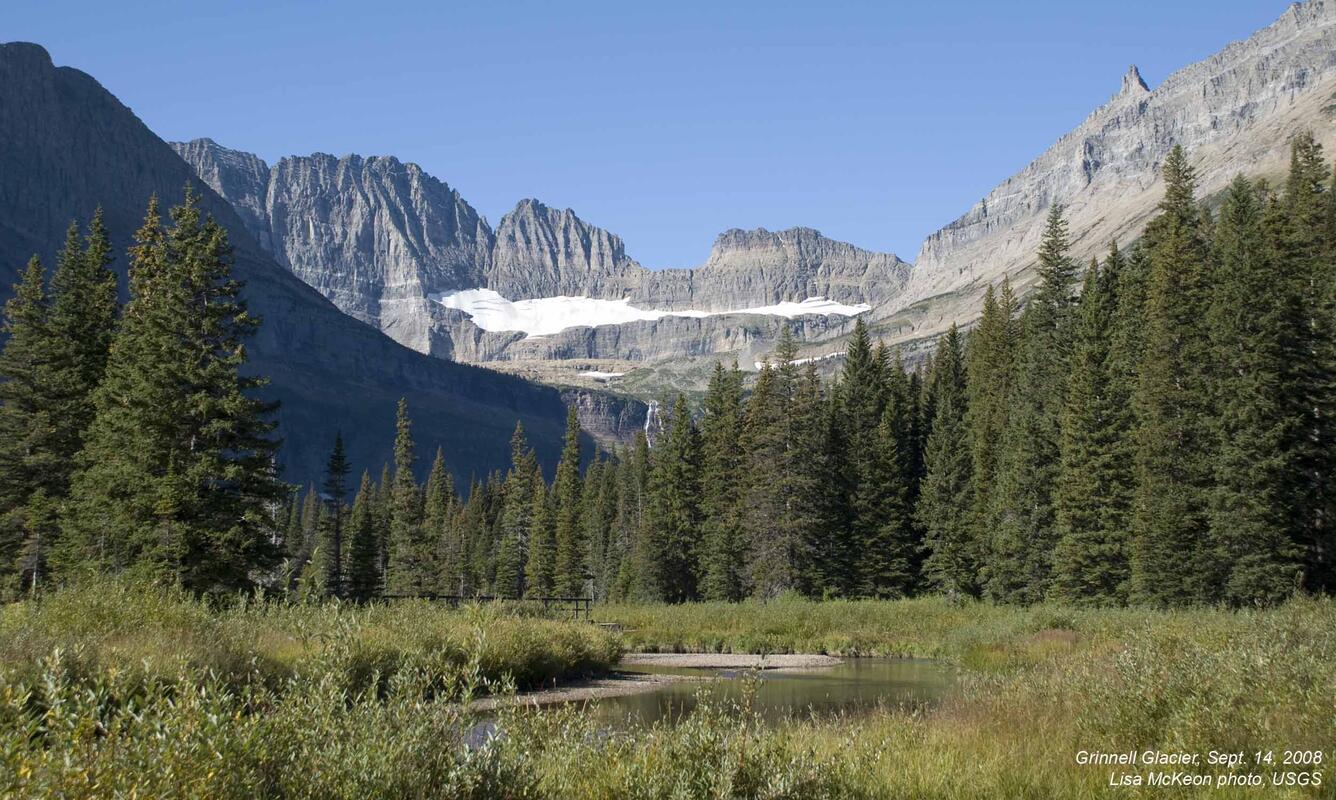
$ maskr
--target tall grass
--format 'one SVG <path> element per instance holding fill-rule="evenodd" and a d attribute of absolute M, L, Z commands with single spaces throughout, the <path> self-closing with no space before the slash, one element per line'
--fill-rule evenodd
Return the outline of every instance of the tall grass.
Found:
<path fill-rule="evenodd" d="M 782 603 L 710 607 L 605 609 L 637 629 L 628 636 L 657 646 L 846 651 L 945 656 L 962 665 L 961 690 L 932 711 L 886 711 L 845 719 L 765 725 L 747 706 L 706 702 L 683 723 L 611 734 L 576 707 L 538 713 L 507 705 L 485 728 L 468 703 L 504 665 L 529 664 L 535 676 L 616 653 L 589 625 L 565 625 L 480 611 L 452 613 L 416 606 L 358 610 L 249 604 L 214 610 L 164 595 L 137 605 L 113 592 L 96 598 L 55 596 L 39 606 L 11 607 L 0 619 L 0 797 L 685 798 L 1057 798 L 1156 796 L 1107 786 L 1107 769 L 1076 765 L 1076 750 L 1243 751 L 1311 748 L 1336 758 L 1336 608 L 1331 600 L 1298 600 L 1268 611 L 1085 611 L 1059 608 L 1005 609 L 923 600 L 889 603 Z M 1336 780 L 1327 765 L 1322 787 L 1174 791 L 1176 797 L 1333 797 Z M 374 676 L 354 679 L 354 663 Z M 351 652 L 390 653 L 359 660 Z M 148 652 L 150 669 L 133 664 Z"/>

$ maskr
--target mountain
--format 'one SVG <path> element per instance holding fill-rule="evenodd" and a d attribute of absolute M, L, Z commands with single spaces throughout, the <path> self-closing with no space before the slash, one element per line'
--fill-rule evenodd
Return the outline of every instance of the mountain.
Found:
<path fill-rule="evenodd" d="M 847 331 L 854 311 L 839 313 L 812 305 L 776 312 L 775 306 L 821 296 L 844 306 L 870 306 L 896 297 L 908 279 L 909 265 L 892 254 L 871 252 L 826 238 L 811 228 L 730 230 L 718 236 L 707 262 L 696 269 L 647 269 L 630 257 L 621 238 L 579 218 L 571 209 L 554 209 L 535 199 L 522 200 L 492 230 L 454 190 L 414 166 L 389 157 L 292 156 L 257 172 L 258 157 L 225 148 L 206 138 L 172 146 L 217 193 L 234 203 L 242 218 L 257 220 L 252 232 L 292 271 L 350 315 L 374 325 L 398 341 L 420 351 L 459 361 L 567 361 L 573 359 L 613 359 L 634 362 L 732 353 L 746 362 L 769 349 L 785 325 L 801 337 L 819 337 Z M 631 304 L 635 310 L 689 314 L 612 323 L 598 311 L 617 310 L 586 304 L 584 316 L 550 303 L 543 309 L 559 309 L 568 325 L 539 337 L 519 328 L 480 325 L 468 302 L 438 302 L 443 296 L 480 289 L 495 291 L 498 301 L 540 301 L 568 296 Z"/>
<path fill-rule="evenodd" d="M 485 230 L 447 188 L 411 167 L 386 160 L 317 158 L 282 168 L 301 176 L 280 181 L 278 187 L 306 186 L 310 192 L 275 192 L 263 161 L 242 154 L 214 151 L 211 175 L 203 182 L 183 159 L 92 77 L 73 68 L 55 67 L 45 49 L 31 43 L 0 44 L 0 284 L 6 293 L 24 262 L 36 252 L 50 264 L 71 220 L 85 221 L 101 205 L 118 251 L 123 254 L 152 194 L 168 205 L 180 202 L 187 183 L 201 192 L 203 208 L 229 230 L 235 250 L 234 274 L 246 283 L 245 297 L 264 322 L 250 346 L 250 369 L 271 379 L 268 395 L 283 402 L 279 415 L 284 479 L 296 482 L 319 480 L 336 431 L 342 431 L 354 468 L 378 470 L 392 455 L 394 404 L 407 397 L 424 470 L 440 445 L 460 480 L 505 466 L 508 460 L 508 438 L 519 419 L 545 464 L 553 465 L 560 449 L 566 407 L 557 391 L 510 376 L 426 356 L 400 345 L 339 309 L 297 276 L 315 261 L 370 252 L 383 254 L 375 259 L 347 261 L 348 298 L 357 286 L 381 285 L 381 306 L 445 276 L 461 281 L 470 267 L 469 236 L 485 236 L 478 249 L 488 251 Z M 385 206 L 350 204 L 359 187 L 421 210 L 397 228 Z M 216 183 L 230 194 L 226 201 L 207 185 Z M 114 266 L 124 272 L 127 260 L 121 256 Z"/>
<path fill-rule="evenodd" d="M 1047 209 L 1055 202 L 1065 206 L 1076 255 L 1084 259 L 1105 252 L 1111 239 L 1126 244 L 1139 235 L 1162 196 L 1159 167 L 1173 145 L 1183 144 L 1197 172 L 1201 196 L 1218 194 L 1239 171 L 1258 177 L 1278 177 L 1288 162 L 1287 140 L 1301 130 L 1311 130 L 1330 151 L 1336 140 L 1336 2 L 1311 0 L 1291 6 L 1275 23 L 1205 59 L 1174 73 L 1151 90 L 1134 65 L 1123 77 L 1118 93 L 1023 169 L 992 190 L 968 212 L 925 239 L 903 292 L 875 312 L 888 318 L 881 328 L 893 339 L 919 338 L 942 332 L 952 321 L 967 322 L 975 316 L 983 287 L 1008 275 L 1024 289 L 1033 279 L 1032 268 Z"/>

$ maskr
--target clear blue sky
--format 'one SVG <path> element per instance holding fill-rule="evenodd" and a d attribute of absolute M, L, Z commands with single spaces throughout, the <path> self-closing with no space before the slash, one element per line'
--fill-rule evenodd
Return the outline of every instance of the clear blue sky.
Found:
<path fill-rule="evenodd" d="M 8 0 L 0 14 L 0 40 L 32 40 L 47 46 L 56 62 L 90 72 L 166 140 L 205 136 L 268 159 L 312 152 L 390 154 L 419 164 L 454 187 L 494 224 L 520 198 L 534 196 L 623 236 L 631 255 L 650 267 L 693 265 L 705 259 L 714 236 L 728 227 L 812 225 L 830 236 L 913 259 L 924 236 L 962 213 L 996 183 L 1016 171 L 1115 92 L 1129 63 L 1137 63 L 1152 87 L 1173 71 L 1267 25 L 1287 8 L 1283 0 L 1162 0 L 999 2 L 696 2 L 463 2 L 336 0 L 318 3 Z"/>

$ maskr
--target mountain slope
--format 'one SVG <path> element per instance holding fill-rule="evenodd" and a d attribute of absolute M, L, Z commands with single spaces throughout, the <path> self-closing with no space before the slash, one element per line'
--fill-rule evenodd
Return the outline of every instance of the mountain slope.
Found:
<path fill-rule="evenodd" d="M 1279 173 L 1288 159 L 1287 140 L 1300 130 L 1311 130 L 1330 149 L 1336 142 L 1336 3 L 1326 0 L 1293 5 L 1272 25 L 1204 60 L 1177 71 L 1151 91 L 1133 66 L 1123 78 L 1121 91 L 1022 170 L 992 190 L 967 213 L 927 238 L 903 293 L 877 311 L 890 318 L 881 327 L 895 339 L 910 339 L 942 332 L 952 321 L 967 322 L 975 316 L 983 288 L 1009 274 L 1022 289 L 1033 280 L 1031 269 L 1048 207 L 1055 202 L 1065 205 L 1076 256 L 1083 259 L 1103 253 L 1114 238 L 1125 243 L 1138 236 L 1163 193 L 1157 170 L 1174 144 L 1184 145 L 1198 174 L 1201 195 L 1220 192 L 1238 171 L 1261 176 Z"/>
<path fill-rule="evenodd" d="M 553 209 L 534 199 L 522 200 L 492 231 L 457 193 L 412 165 L 389 158 L 343 157 L 336 168 L 360 179 L 330 180 L 313 166 L 325 162 L 324 173 L 334 169 L 331 156 L 288 157 L 269 170 L 264 189 L 256 187 L 253 156 L 201 139 L 173 146 L 218 193 L 235 203 L 244 217 L 262 196 L 260 237 L 270 236 L 282 262 L 350 315 L 377 325 L 398 341 L 420 351 L 462 361 L 608 359 L 636 361 L 730 353 L 748 363 L 757 349 L 766 350 L 785 325 L 800 336 L 822 336 L 848 328 L 849 317 L 809 314 L 792 323 L 751 314 L 718 315 L 687 321 L 679 318 L 615 325 L 572 319 L 572 326 L 539 342 L 510 331 L 483 331 L 467 315 L 427 301 L 429 296 L 482 288 L 493 290 L 512 301 L 568 296 L 623 301 L 647 310 L 721 312 L 759 308 L 821 296 L 848 305 L 880 303 L 898 295 L 908 277 L 909 266 L 892 254 L 870 252 L 828 239 L 813 229 L 727 231 L 717 238 L 708 261 L 697 269 L 647 270 L 628 255 L 621 237 L 581 220 L 571 209 Z M 416 246 L 403 230 L 439 231 L 441 247 Z M 390 177 L 402 171 L 414 177 L 415 192 L 402 191 Z M 356 164 L 394 164 L 394 170 L 356 171 Z M 320 197 L 319 203 L 287 203 L 293 197 Z M 330 209 L 345 210 L 337 224 Z"/>
<path fill-rule="evenodd" d="M 251 202 L 249 222 L 197 178 L 193 169 L 93 78 L 73 68 L 53 66 L 45 49 L 31 43 L 0 44 L 0 278 L 6 295 L 18 269 L 35 252 L 50 260 L 72 218 L 85 221 L 100 204 L 119 253 L 123 253 L 152 193 L 168 205 L 179 202 L 188 181 L 200 189 L 203 207 L 229 229 L 235 249 L 235 275 L 246 282 L 245 298 L 265 322 L 250 346 L 251 369 L 272 379 L 268 394 L 281 401 L 280 434 L 286 439 L 281 455 L 287 481 L 318 480 L 335 431 L 342 430 L 355 468 L 377 470 L 392 454 L 394 403 L 407 396 L 423 462 L 441 445 L 460 479 L 505 466 L 508 439 L 517 419 L 522 421 L 545 464 L 553 464 L 560 448 L 565 409 L 558 392 L 504 375 L 421 356 L 344 314 L 273 259 L 250 233 L 261 217 L 257 202 Z M 257 197 L 259 166 L 241 164 L 255 174 L 248 196 Z M 126 261 L 122 255 L 113 266 L 124 272 Z"/>

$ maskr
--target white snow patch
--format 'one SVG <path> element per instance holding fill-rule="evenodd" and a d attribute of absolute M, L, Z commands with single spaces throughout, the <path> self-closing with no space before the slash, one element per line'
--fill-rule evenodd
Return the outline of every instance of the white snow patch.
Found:
<path fill-rule="evenodd" d="M 626 373 L 622 372 L 609 372 L 592 370 L 580 372 L 577 374 L 582 377 L 588 377 L 600 381 L 606 381 L 615 378 L 623 377 Z"/>
<path fill-rule="evenodd" d="M 792 363 L 794 365 L 803 365 L 808 363 L 817 362 L 833 358 L 842 357 L 846 353 L 837 351 L 832 353 L 811 357 L 799 359 L 795 359 Z M 765 361 L 757 361 L 753 363 L 758 371 L 763 368 L 767 362 Z"/>
<path fill-rule="evenodd" d="M 757 314 L 790 317 L 808 314 L 854 316 L 871 310 L 867 304 L 846 305 L 815 296 L 799 302 L 788 301 L 769 306 L 712 312 L 695 310 L 667 311 L 640 308 L 630 305 L 630 299 L 612 300 L 565 296 L 512 301 L 489 289 L 472 289 L 463 291 L 431 294 L 430 299 L 446 307 L 464 311 L 479 328 L 489 332 L 520 331 L 532 337 L 554 334 L 571 327 L 590 327 L 659 319 L 667 316 L 696 317 L 735 314 Z"/>

